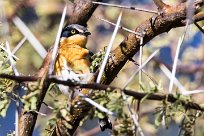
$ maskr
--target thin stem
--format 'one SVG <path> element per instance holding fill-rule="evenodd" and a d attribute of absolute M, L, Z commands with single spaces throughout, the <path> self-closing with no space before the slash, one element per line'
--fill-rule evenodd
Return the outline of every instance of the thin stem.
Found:
<path fill-rule="evenodd" d="M 143 37 L 143 34 L 136 32 L 127 28 L 120 25 L 119 24 L 119 28 L 126 31 L 130 33 L 132 33 L 141 37 Z M 96 18 L 107 23 L 111 25 L 116 26 L 116 24 L 105 19 L 99 17 L 93 16 Z"/>
<path fill-rule="evenodd" d="M 15 66 L 14 61 L 12 57 L 12 55 L 8 41 L 6 41 L 6 47 L 8 52 L 8 56 L 10 61 L 10 63 L 14 72 L 15 76 L 19 76 L 19 74 Z M 19 125 L 19 102 L 16 98 L 16 103 L 15 118 L 15 132 L 16 136 L 18 136 L 19 132 L 18 123 Z M 16 95 L 18 95 L 18 90 L 16 90 Z"/>
<path fill-rule="evenodd" d="M 65 5 L 61 19 L 59 27 L 56 38 L 52 54 L 52 56 L 50 64 L 49 73 L 47 74 L 51 75 L 53 71 L 54 67 L 55 60 L 57 55 L 59 43 L 60 42 L 60 38 L 63 27 L 64 22 L 67 10 L 67 5 Z"/>
<path fill-rule="evenodd" d="M 159 51 L 159 49 L 157 49 L 157 50 L 153 52 L 143 64 L 139 67 L 137 71 L 136 70 L 128 80 L 124 86 L 125 89 L 128 85 L 133 79 L 138 72 L 143 69 L 144 66 L 156 55 Z"/>
<path fill-rule="evenodd" d="M 140 45 L 140 54 L 139 59 L 140 57 L 139 65 L 142 66 L 142 61 L 143 51 L 143 47 L 144 46 Z M 142 82 L 142 71 L 143 70 L 139 71 L 139 84 L 143 83 Z"/>
<path fill-rule="evenodd" d="M 93 2 L 91 3 L 101 5 L 114 7 L 126 9 L 133 10 L 141 11 L 151 13 L 158 14 L 158 12 L 157 11 L 145 9 L 133 7 L 131 6 L 127 6 L 112 4 L 100 2 Z"/>
<path fill-rule="evenodd" d="M 12 54 L 15 54 L 25 42 L 27 39 L 26 35 L 16 46 L 12 51 Z"/>
<path fill-rule="evenodd" d="M 97 108 L 101 111 L 110 115 L 117 117 L 116 113 L 111 112 L 111 111 L 99 104 L 94 101 L 86 96 L 80 93 L 79 95 L 84 98 L 84 100 Z"/>
<path fill-rule="evenodd" d="M 41 78 L 33 76 L 19 76 L 4 74 L 0 74 L 0 78 L 4 78 L 8 79 L 13 80 L 19 83 L 24 82 L 28 82 L 31 81 L 29 82 L 36 81 Z"/>
<path fill-rule="evenodd" d="M 8 50 L 1 45 L 0 44 L 0 48 L 8 54 Z M 18 60 L 20 59 L 13 54 L 10 55 L 15 59 Z"/>
<path fill-rule="evenodd" d="M 21 32 L 26 38 L 27 35 L 27 39 L 31 44 L 32 46 L 42 58 L 46 58 L 45 57 L 47 53 L 47 52 L 43 46 L 39 41 L 30 30 L 20 18 L 16 16 L 17 17 L 12 18 L 13 23 L 14 23 Z"/>
<path fill-rule="evenodd" d="M 140 134 L 140 136 L 144 136 L 144 134 L 139 124 L 138 119 L 138 114 L 134 113 L 131 108 L 129 102 L 128 104 L 127 99 L 126 95 L 125 95 L 123 90 L 121 90 L 121 94 L 123 99 L 124 100 L 130 114 L 130 116 L 133 120 L 135 127 L 135 134 L 137 134 L 137 129 Z"/>
<path fill-rule="evenodd" d="M 48 103 L 42 102 L 43 104 L 49 108 L 49 109 L 53 110 L 55 109 L 47 104 Z"/>
<path fill-rule="evenodd" d="M 45 114 L 35 110 L 36 111 L 31 111 L 33 110 L 29 111 L 30 112 L 34 112 L 42 116 L 46 117 L 48 115 L 46 114 Z"/>
<path fill-rule="evenodd" d="M 179 52 L 180 52 L 180 48 L 183 42 L 188 29 L 189 24 L 189 20 L 187 20 L 187 21 L 184 33 L 183 34 L 179 39 L 176 51 L 176 54 L 174 60 L 172 71 L 170 83 L 169 88 L 169 93 L 172 93 L 173 86 L 173 82 L 175 77 L 177 64 L 178 60 Z"/>
<path fill-rule="evenodd" d="M 197 22 L 194 22 L 194 23 L 199 30 L 204 34 L 204 30 L 202 28 L 202 26 L 201 28 Z"/>
<path fill-rule="evenodd" d="M 143 69 L 141 70 L 152 82 L 156 85 L 158 85 L 157 81 L 151 76 Z M 132 62 L 131 60 L 132 63 L 138 67 L 139 67 L 139 64 L 137 63 L 133 60 Z"/>
<path fill-rule="evenodd" d="M 174 85 L 176 85 L 179 89 L 181 93 L 185 91 L 186 91 L 186 90 L 182 84 L 180 83 L 176 77 L 174 77 L 173 81 Z M 168 69 L 167 67 L 166 69 L 166 66 L 162 64 L 159 66 L 160 68 L 167 77 L 168 78 L 171 80 L 171 73 Z"/>
<path fill-rule="evenodd" d="M 14 63 L 14 61 L 12 57 L 12 55 L 8 41 L 6 41 L 6 47 L 8 52 L 8 56 L 10 61 L 10 63 L 14 72 L 15 76 L 19 76 L 19 74 Z"/>
<path fill-rule="evenodd" d="M 109 55 L 113 45 L 114 40 L 117 34 L 119 26 L 122 16 L 122 12 L 121 12 L 118 18 L 115 28 L 110 41 L 109 45 L 108 45 L 106 53 L 102 64 L 97 78 L 96 83 L 100 83 L 100 82 L 102 78 L 103 73 L 105 69 L 106 64 L 108 60 Z"/>

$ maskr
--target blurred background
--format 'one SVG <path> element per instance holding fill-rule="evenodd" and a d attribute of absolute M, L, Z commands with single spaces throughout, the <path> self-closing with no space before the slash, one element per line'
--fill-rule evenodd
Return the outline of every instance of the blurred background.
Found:
<path fill-rule="evenodd" d="M 37 72 L 43 61 L 43 56 L 54 43 L 65 1 L 61 0 L 26 0 L 21 8 L 16 10 L 19 5 L 23 0 L 0 0 L 1 17 L 4 21 L 0 22 L 1 42 L 5 42 L 5 31 L 8 31 L 8 37 L 12 51 L 19 43 L 23 43 L 21 47 L 17 50 L 15 54 L 19 59 L 17 62 L 17 68 L 21 75 L 33 75 Z M 181 47 L 177 69 L 176 77 L 187 90 L 203 90 L 204 77 L 204 58 L 203 33 L 198 30 L 196 26 L 191 25 L 188 30 L 184 42 Z M 143 62 L 157 49 L 160 48 L 159 54 L 150 61 L 144 68 L 147 73 L 156 80 L 160 87 L 167 91 L 169 86 L 169 80 L 159 67 L 160 64 L 164 64 L 167 68 L 171 70 L 173 63 L 179 37 L 183 34 L 185 28 L 175 28 L 166 33 L 159 35 L 144 46 L 143 51 Z M 88 23 L 88 29 L 92 34 L 89 38 L 87 48 L 96 53 L 108 45 L 114 28 L 115 27 L 98 19 L 99 18 L 103 18 L 115 23 L 121 10 L 115 7 L 99 6 L 90 19 Z M 154 113 L 155 109 L 161 102 L 150 101 L 146 101 L 141 104 L 140 114 L 142 116 L 140 120 L 141 126 L 147 136 L 160 136 L 164 135 L 168 136 L 177 134 L 179 130 L 179 124 L 181 121 L 182 117 L 179 117 L 171 122 L 168 129 L 162 126 L 157 127 L 154 122 L 155 118 Z M 123 9 L 123 13 L 121 25 L 130 29 L 133 30 L 144 21 L 148 19 L 155 14 Z M 5 118 L 0 118 L 0 135 L 4 136 L 14 130 L 14 113 L 15 105 L 13 102 L 10 106 Z M 84 125 L 78 129 L 77 135 L 81 136 L 90 134 L 100 136 L 109 135 L 109 130 L 101 133 L 96 119 L 86 121 Z M 104 0 L 103 2 L 111 3 L 129 6 L 133 6 L 146 9 L 157 10 L 157 9 L 152 0 Z M 132 74 L 138 67 L 129 61 L 120 72 L 112 83 L 112 86 L 123 87 L 126 82 Z M 45 106 L 42 106 L 41 112 L 49 115 L 45 117 L 39 116 L 33 136 L 46 135 L 45 128 L 46 121 L 52 116 L 52 111 Z M 15 14 L 29 29 L 33 35 L 39 42 L 37 48 L 41 50 L 35 49 L 33 44 L 28 39 L 29 35 L 24 35 L 23 33 L 24 29 L 19 28 L 19 22 L 8 18 Z M 119 30 L 115 40 L 113 49 L 117 47 L 124 39 L 129 34 L 123 30 Z M 195 135 L 199 136 L 204 135 L 203 125 L 202 126 L 203 120 L 198 120 L 196 126 L 196 131 Z M 140 85 L 138 82 L 138 75 L 129 86 L 129 89 L 140 90 Z M 54 106 L 53 101 L 54 96 L 53 92 L 49 92 L 45 98 L 45 102 L 50 105 Z M 142 79 L 142 83 L 147 89 L 151 88 L 150 80 L 147 76 L 143 74 Z M 203 94 L 195 94 L 190 97 L 197 103 L 203 103 Z M 68 0 L 68 6 L 67 19 L 72 13 L 72 2 Z M 139 63 L 139 52 L 132 58 Z M 174 4 L 178 2 L 177 0 L 166 1 L 169 4 Z M 179 88 L 174 87 L 174 94 Z M 3 23 L 7 19 L 8 24 Z M 203 22 L 198 23 L 202 26 Z"/>

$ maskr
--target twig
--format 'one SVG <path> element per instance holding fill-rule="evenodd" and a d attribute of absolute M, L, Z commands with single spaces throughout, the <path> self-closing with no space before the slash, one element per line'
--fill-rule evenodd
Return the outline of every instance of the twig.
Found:
<path fill-rule="evenodd" d="M 139 38 L 141 39 L 140 42 L 140 48 L 139 63 L 140 67 L 142 64 L 143 50 L 143 45 L 142 47 L 143 43 L 143 38 Z M 142 101 L 139 100 L 137 101 L 137 105 L 136 109 L 138 118 L 137 121 L 139 121 L 140 115 L 140 102 Z M 142 70 L 140 70 L 139 73 L 139 84 L 143 83 L 142 82 Z M 140 129 L 142 128 L 138 127 L 137 126 L 136 132 L 135 132 L 137 136 L 137 133 L 141 131 Z M 140 87 L 140 91 L 142 91 L 141 86 Z"/>
<path fill-rule="evenodd" d="M 193 16 L 193 20 L 196 22 L 200 21 L 204 19 L 204 12 L 202 11 L 200 12 L 199 12 Z"/>
<path fill-rule="evenodd" d="M 177 71 L 179 72 L 177 73 L 186 74 L 193 74 L 191 73 L 195 74 L 197 72 L 203 71 L 204 69 L 204 63 L 199 63 L 201 64 L 190 64 L 192 65 L 185 64 L 187 65 L 183 64 L 178 64 L 176 72 Z M 172 70 L 172 65 L 168 64 L 159 58 L 157 57 L 155 57 L 154 60 L 156 63 L 160 65 L 161 64 L 165 65 L 169 70 Z"/>
<path fill-rule="evenodd" d="M 53 110 L 55 109 L 47 104 L 48 103 L 42 102 L 43 104 L 49 108 L 49 109 Z"/>
<path fill-rule="evenodd" d="M 61 80 L 54 78 L 50 78 L 49 77 L 48 82 L 58 83 L 57 84 L 67 85 L 71 87 L 77 87 L 91 89 L 105 90 L 109 90 L 109 91 L 117 89 L 121 90 L 120 88 L 107 85 L 102 84 L 94 83 L 85 84 L 75 83 L 69 80 L 67 81 Z M 135 91 L 131 91 L 131 90 L 124 89 L 124 93 L 131 96 L 135 97 L 137 99 L 141 99 L 146 96 L 148 95 L 147 99 L 150 100 L 154 100 L 158 101 L 165 100 L 168 96 L 168 101 L 172 103 L 178 100 L 177 98 L 170 94 L 167 96 L 165 94 L 152 93 L 152 94 L 147 93 L 143 93 Z M 200 107 L 198 104 L 191 102 L 187 102 L 181 101 L 183 105 L 189 108 L 193 108 L 192 109 L 204 111 L 204 108 Z M 11 75 L 9 75 L 2 77 L 0 75 L 0 78 L 5 78 L 13 80 L 22 79 L 22 77 L 15 76 L 15 78 L 9 76 Z M 31 78 L 26 76 L 24 77 L 23 78 L 25 82 L 25 79 L 35 79 L 35 77 Z M 35 82 L 37 80 L 36 78 Z"/>
<path fill-rule="evenodd" d="M 138 132 L 141 133 L 139 134 L 143 136 L 144 135 L 141 128 L 140 127 L 138 121 L 139 120 L 135 118 L 136 116 L 137 115 L 133 113 L 131 109 L 129 104 L 127 103 L 126 96 L 125 97 L 123 90 L 124 92 L 124 90 L 127 86 L 132 80 L 137 73 L 142 70 L 145 65 L 149 62 L 150 59 L 151 61 L 151 57 L 152 58 L 158 53 L 159 49 L 157 50 L 152 54 L 150 56 L 144 63 L 144 64 L 139 66 L 138 70 L 132 75 L 124 86 L 122 90 L 121 89 L 122 93 L 121 93 L 123 97 L 123 98 L 126 102 L 126 104 L 133 120 L 135 125 L 135 128 L 137 128 L 136 132 L 135 132 L 136 134 L 138 129 Z M 138 115 L 137 116 L 139 119 Z"/>
<path fill-rule="evenodd" d="M 8 56 L 10 61 L 10 63 L 14 72 L 15 77 L 16 76 L 19 76 L 19 74 L 15 66 L 14 61 L 12 57 L 12 55 L 8 41 L 6 41 L 6 47 L 8 52 Z"/>
<path fill-rule="evenodd" d="M 54 67 L 55 60 L 57 55 L 58 47 L 60 40 L 61 33 L 62 31 L 65 18 L 67 10 L 67 5 L 65 5 L 62 15 L 60 23 L 57 34 L 53 50 L 52 55 L 52 56 L 49 69 L 49 75 L 51 75 L 53 71 Z"/>
<path fill-rule="evenodd" d="M 187 2 L 186 3 L 188 8 L 187 9 L 187 17 L 185 18 L 190 19 L 192 19 L 193 15 L 195 11 L 195 10 L 196 9 L 191 6 L 193 5 L 195 0 L 187 0 Z"/>
<path fill-rule="evenodd" d="M 118 18 L 115 29 L 114 30 L 112 37 L 108 46 L 107 49 L 104 59 L 99 72 L 98 76 L 96 80 L 96 83 L 100 83 L 105 67 L 108 60 L 109 55 L 112 47 L 113 45 L 114 40 L 117 34 L 117 33 L 121 19 L 122 15 L 122 12 L 121 12 Z M 82 95 L 87 102 L 96 107 L 103 112 L 104 112 L 111 115 L 116 116 L 116 114 L 110 111 L 104 107 L 90 99 L 91 98 L 86 97 L 83 95 Z"/>
<path fill-rule="evenodd" d="M 144 46 L 140 45 L 140 53 L 139 58 L 140 62 L 139 60 L 139 65 L 142 66 L 142 61 L 143 51 L 143 47 Z M 139 73 L 139 84 L 143 83 L 142 82 L 142 70 L 140 70 Z"/>
<path fill-rule="evenodd" d="M 136 70 L 128 80 L 124 86 L 125 89 L 128 85 L 133 79 L 138 72 L 143 69 L 144 66 L 156 55 L 159 51 L 159 49 L 157 49 L 157 50 L 153 52 L 143 64 L 143 65 L 139 67 L 137 71 Z"/>
<path fill-rule="evenodd" d="M 8 54 L 8 50 L 1 45 L 0 44 L 0 48 Z M 20 59 L 13 54 L 11 54 L 14 59 L 18 60 Z"/>
<path fill-rule="evenodd" d="M 141 70 L 152 82 L 156 85 L 158 85 L 157 81 L 151 76 L 143 69 Z M 138 63 L 133 60 L 131 62 L 138 67 L 140 66 Z"/>
<path fill-rule="evenodd" d="M 140 127 L 138 120 L 139 120 L 139 114 L 138 116 L 139 112 L 139 106 L 140 100 L 138 100 L 138 102 L 137 113 L 134 113 L 131 109 L 130 105 L 127 101 L 127 99 L 122 89 L 121 91 L 122 97 L 125 102 L 125 103 L 128 108 L 129 114 L 130 112 L 130 116 L 133 120 L 135 129 L 135 136 L 137 136 L 138 131 L 139 132 L 141 136 L 145 136 L 144 135 L 141 128 Z M 142 47 L 140 44 L 140 64 L 139 66 L 143 65 L 142 64 Z M 140 71 L 139 72 L 139 85 L 141 82 L 142 70 Z M 126 85 L 125 85 L 123 89 L 125 89 Z"/>
<path fill-rule="evenodd" d="M 30 42 L 33 47 L 42 58 L 46 58 L 45 57 L 47 53 L 47 52 L 44 48 L 43 46 L 37 39 L 29 29 L 20 18 L 16 16 L 17 17 L 12 18 L 13 23 L 14 23 L 21 32 L 26 38 L 27 35 L 27 40 Z"/>
<path fill-rule="evenodd" d="M 188 91 L 184 91 L 180 93 L 183 95 L 188 95 L 200 93 L 204 93 L 204 90 L 192 90 Z"/>
<path fill-rule="evenodd" d="M 0 78 L 4 78 L 8 79 L 13 80 L 19 83 L 24 82 L 29 82 L 36 81 L 41 78 L 33 76 L 19 76 L 4 74 L 0 74 Z"/>
<path fill-rule="evenodd" d="M 102 76 L 105 69 L 106 63 L 107 63 L 110 52 L 113 45 L 114 40 L 117 34 L 117 33 L 121 19 L 122 15 L 122 12 L 121 12 L 118 18 L 115 28 L 110 41 L 109 45 L 108 45 L 106 53 L 100 69 L 96 82 L 96 83 L 100 83 L 101 81 Z"/>
<path fill-rule="evenodd" d="M 84 98 L 84 100 L 97 108 L 101 111 L 108 114 L 116 117 L 117 116 L 116 113 L 111 112 L 111 111 L 99 104 L 94 101 L 86 96 L 80 93 L 79 95 L 83 98 Z"/>
<path fill-rule="evenodd" d="M 179 39 L 176 51 L 176 54 L 174 60 L 172 71 L 170 82 L 169 89 L 169 93 L 172 93 L 173 86 L 173 82 L 175 77 L 177 64 L 178 60 L 179 52 L 180 52 L 180 48 L 183 42 L 188 29 L 189 21 L 188 19 L 187 21 L 184 33 L 183 34 Z"/>
<path fill-rule="evenodd" d="M 26 41 L 27 37 L 25 36 L 15 47 L 12 51 L 12 54 L 15 54 L 24 43 Z"/>
<path fill-rule="evenodd" d="M 176 98 L 171 94 L 166 95 L 156 94 L 140 93 L 135 91 L 125 90 L 124 89 L 125 94 L 132 96 L 136 99 L 141 99 L 146 96 L 147 96 L 146 99 L 151 100 L 162 101 L 167 99 L 167 101 L 173 103 L 177 101 L 178 99 Z M 196 103 L 183 101 L 182 100 L 178 100 L 182 103 L 182 105 L 188 108 L 194 109 L 197 110 L 204 111 L 204 108 L 200 106 Z"/>
<path fill-rule="evenodd" d="M 180 83 L 176 77 L 174 77 L 173 82 L 179 89 L 181 93 L 185 91 L 186 91 L 186 90 L 182 84 Z M 166 76 L 170 79 L 171 79 L 171 72 L 167 69 L 165 65 L 161 64 L 160 64 L 159 68 L 160 66 L 160 68 Z"/>
<path fill-rule="evenodd" d="M 80 1 L 82 0 L 75 0 L 74 3 L 73 11 L 71 15 L 67 20 L 67 24 L 78 24 L 86 26 L 87 22 L 92 15 L 92 14 L 95 10 L 97 6 L 98 5 L 93 5 L 90 0 Z M 21 135 L 32 135 L 33 130 L 36 122 L 37 116 L 36 114 L 30 113 L 24 113 L 20 114 L 22 115 L 20 119 L 20 125 L 18 126 L 21 126 L 20 130 Z M 83 117 L 89 113 L 82 112 L 85 111 L 82 109 L 83 111 L 79 113 L 79 116 L 74 116 L 76 117 L 72 118 L 73 127 L 65 132 L 66 131 L 61 131 L 64 125 L 60 123 L 59 123 L 59 127 L 58 125 L 55 130 L 59 131 L 57 132 L 53 132 L 53 135 L 62 134 L 62 135 L 66 133 L 66 132 L 70 134 L 72 136 L 78 126 L 79 121 L 81 121 L 82 117 Z M 36 75 L 40 77 L 45 77 L 44 75 L 48 72 L 49 68 L 49 66 L 52 54 L 52 50 L 50 50 L 45 59 L 42 66 Z M 43 87 L 43 88 L 40 92 L 37 103 L 37 109 L 39 109 L 44 98 L 45 94 L 47 90 L 45 89 L 48 87 Z M 88 110 L 91 108 L 87 107 L 86 110 Z M 43 82 L 46 84 L 47 82 L 48 81 Z M 45 85 L 43 84 L 43 86 L 47 86 Z M 60 122 L 60 120 L 58 120 L 59 122 Z M 98 1 L 100 0 L 95 0 Z"/>
<path fill-rule="evenodd" d="M 194 23 L 199 30 L 204 34 L 204 30 L 202 28 L 202 26 L 201 28 L 197 22 L 194 22 Z"/>
<path fill-rule="evenodd" d="M 31 111 L 28 112 L 34 112 L 42 116 L 46 117 L 48 115 L 46 114 L 45 114 L 35 110 L 36 111 L 31 110 Z"/>
<path fill-rule="evenodd" d="M 120 8 L 134 10 L 141 11 L 151 13 L 158 14 L 158 12 L 153 10 L 149 10 L 140 8 L 133 7 L 131 6 L 127 6 L 112 4 L 100 2 L 93 2 L 91 3 L 101 5 L 115 7 Z"/>
<path fill-rule="evenodd" d="M 141 37 L 143 36 L 143 34 L 136 32 L 127 28 L 120 25 L 119 24 L 119 28 L 126 31 L 130 33 L 132 33 Z M 99 17 L 93 16 L 96 18 L 107 23 L 111 25 L 116 26 L 116 24 L 105 19 Z"/>
<path fill-rule="evenodd" d="M 187 91 L 184 87 L 178 80 L 175 76 L 173 80 L 175 81 L 173 81 L 175 85 L 179 88 L 180 94 L 185 95 L 189 95 L 199 93 L 204 93 L 204 90 L 195 90 Z M 171 72 L 162 64 L 160 64 L 159 68 L 160 66 L 160 68 L 169 79 L 171 78 Z"/>
<path fill-rule="evenodd" d="M 15 77 L 16 76 L 19 76 L 19 74 L 15 66 L 14 61 L 12 57 L 12 55 L 8 41 L 6 41 L 6 47 L 8 52 L 8 56 L 10 61 L 10 63 L 14 72 Z M 19 120 L 19 102 L 20 101 L 16 100 L 16 104 L 15 117 L 15 132 L 16 136 L 20 135 L 19 134 L 19 126 L 18 128 Z M 18 90 L 16 90 L 16 95 L 18 95 Z"/>
<path fill-rule="evenodd" d="M 124 100 L 130 114 L 130 116 L 133 120 L 133 121 L 135 128 L 135 133 L 137 136 L 137 130 L 139 132 L 141 136 L 144 136 L 144 134 L 140 126 L 138 121 L 139 117 L 138 114 L 134 113 L 131 109 L 130 105 L 127 101 L 127 98 L 124 93 L 124 90 L 121 90 L 121 94 L 123 99 Z"/>

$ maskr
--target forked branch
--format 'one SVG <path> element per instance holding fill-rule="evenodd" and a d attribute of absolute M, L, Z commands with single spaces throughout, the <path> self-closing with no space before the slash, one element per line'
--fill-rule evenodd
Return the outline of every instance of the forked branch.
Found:
<path fill-rule="evenodd" d="M 169 6 L 169 7 L 165 4 L 160 0 L 154 0 L 155 4 L 161 9 L 168 7 L 168 10 L 165 11 L 165 14 L 157 15 L 159 16 L 154 16 L 145 21 L 134 30 L 138 33 L 145 33 L 143 39 L 143 46 L 159 34 L 170 31 L 173 28 L 179 27 L 185 25 L 186 13 L 186 3 L 182 3 L 176 6 Z M 104 72 L 101 84 L 110 84 L 128 60 L 132 58 L 140 49 L 140 43 L 141 37 L 139 37 L 134 34 L 129 34 L 117 48 L 111 53 L 112 55 L 111 59 L 109 59 Z M 68 19 L 67 23 L 70 24 L 75 23 L 80 24 L 86 26 L 87 22 L 92 15 L 97 6 L 98 5 L 92 4 L 92 0 L 74 0 L 74 8 L 72 16 Z M 58 125 L 53 135 L 64 135 L 73 134 L 77 128 L 81 119 L 86 116 L 91 108 L 91 106 L 88 106 L 84 108 L 79 108 L 80 112 L 74 113 L 70 116 L 72 123 L 72 129 L 64 131 L 63 119 L 58 120 Z M 31 135 L 36 122 L 37 114 L 30 112 L 26 113 L 22 113 L 20 126 L 22 129 L 22 135 Z M 44 89 L 41 90 L 40 95 L 37 101 L 38 101 L 37 109 L 40 109 L 41 103 L 43 100 L 46 93 L 46 89 L 49 81 L 46 77 L 47 70 L 49 65 L 52 51 L 50 51 L 47 56 L 42 66 L 37 75 L 41 77 L 45 75 L 44 85 Z M 194 16 L 196 22 L 203 19 L 203 15 L 196 14 L 198 17 Z M 81 101 L 86 105 L 89 105 L 81 99 L 77 98 L 72 102 Z M 95 0 L 100 2 L 102 0 Z M 132 92 L 126 92 L 127 94 Z M 136 94 L 131 94 L 134 95 Z M 151 98 L 154 96 L 150 97 Z M 162 99 L 164 98 L 159 98 Z"/>

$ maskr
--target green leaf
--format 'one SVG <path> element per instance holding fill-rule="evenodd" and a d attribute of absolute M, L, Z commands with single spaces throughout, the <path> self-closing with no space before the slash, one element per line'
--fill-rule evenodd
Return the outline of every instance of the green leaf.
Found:
<path fill-rule="evenodd" d="M 31 105 L 31 109 L 29 110 L 36 110 L 37 109 L 36 105 L 37 101 L 37 97 L 34 96 L 30 98 Z"/>

